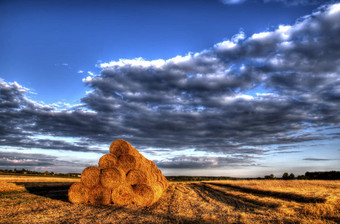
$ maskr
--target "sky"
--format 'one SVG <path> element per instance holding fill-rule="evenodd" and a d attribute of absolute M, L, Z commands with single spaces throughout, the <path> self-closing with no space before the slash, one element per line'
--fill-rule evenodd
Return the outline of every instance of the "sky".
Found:
<path fill-rule="evenodd" d="M 81 172 L 85 167 L 97 164 L 100 157 L 109 152 L 110 143 L 117 139 L 126 139 L 147 158 L 153 160 L 165 175 L 190 175 L 256 177 L 271 174 L 281 177 L 284 172 L 303 174 L 307 171 L 321 171 L 340 170 L 340 1 L 298 0 L 128 0 L 123 1 L 29 0 L 0 0 L 0 169 L 23 169 L 59 172 Z"/>

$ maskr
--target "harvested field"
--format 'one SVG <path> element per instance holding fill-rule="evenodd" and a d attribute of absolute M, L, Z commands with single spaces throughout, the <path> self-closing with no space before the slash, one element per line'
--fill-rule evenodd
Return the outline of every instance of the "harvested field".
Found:
<path fill-rule="evenodd" d="M 167 190 L 156 203 L 148 207 L 141 207 L 134 205 L 119 206 L 115 205 L 76 204 L 69 203 L 67 195 L 68 190 L 73 182 L 79 182 L 81 179 L 42 177 L 0 176 L 0 223 L 340 223 L 340 181 L 294 180 L 289 181 L 275 180 L 250 180 L 198 182 L 170 182 Z"/>

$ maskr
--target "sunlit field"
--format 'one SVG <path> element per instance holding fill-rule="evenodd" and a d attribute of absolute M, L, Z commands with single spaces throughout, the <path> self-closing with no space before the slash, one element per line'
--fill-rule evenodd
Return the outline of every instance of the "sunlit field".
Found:
<path fill-rule="evenodd" d="M 69 186 L 74 182 L 78 182 L 80 179 L 67 178 L 39 177 L 0 176 L 0 223 L 7 223 L 340 223 L 340 181 L 298 180 L 239 180 L 192 182 L 171 182 L 169 187 L 158 202 L 149 207 L 138 207 L 134 205 L 124 206 L 101 206 L 85 204 L 72 204 L 68 201 L 67 194 Z"/>

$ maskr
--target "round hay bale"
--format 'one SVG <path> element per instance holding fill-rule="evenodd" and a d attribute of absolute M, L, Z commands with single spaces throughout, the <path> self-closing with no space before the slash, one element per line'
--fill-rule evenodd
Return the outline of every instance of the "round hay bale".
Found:
<path fill-rule="evenodd" d="M 146 184 L 138 184 L 133 186 L 132 186 L 134 194 L 133 202 L 137 205 L 142 206 L 148 206 L 152 204 L 154 200 L 154 192 L 151 186 L 150 186 Z"/>
<path fill-rule="evenodd" d="M 80 182 L 78 182 L 73 184 L 72 184 L 68 192 L 68 197 L 70 202 L 73 203 L 87 203 L 89 198 L 89 188 L 88 188 Z"/>
<path fill-rule="evenodd" d="M 122 184 L 112 190 L 112 202 L 116 205 L 125 205 L 132 204 L 134 195 L 133 189 L 132 189 L 131 185 L 126 184 Z"/>
<path fill-rule="evenodd" d="M 157 176 L 154 172 L 150 171 L 147 173 L 148 177 L 150 183 L 156 182 L 158 180 Z"/>
<path fill-rule="evenodd" d="M 112 143 L 110 146 L 110 153 L 111 153 L 117 156 L 117 157 L 124 154 L 130 154 L 135 155 L 140 153 L 136 150 L 136 149 L 132 147 L 130 143 L 122 139 L 118 139 L 113 142 Z"/>
<path fill-rule="evenodd" d="M 154 192 L 154 198 L 152 203 L 153 203 L 157 202 L 162 195 L 163 193 L 163 186 L 161 182 L 155 182 L 152 186 L 152 188 Z"/>
<path fill-rule="evenodd" d="M 129 171 L 126 176 L 126 182 L 131 185 L 143 184 L 147 184 L 148 183 L 148 179 L 147 175 L 143 170 L 133 169 Z"/>
<path fill-rule="evenodd" d="M 81 181 L 86 187 L 91 188 L 98 184 L 100 179 L 100 169 L 97 167 L 91 166 L 84 169 L 81 175 Z"/>
<path fill-rule="evenodd" d="M 107 205 L 111 203 L 111 191 L 108 189 L 100 185 L 97 185 L 91 189 L 89 193 L 89 201 L 91 204 L 102 205 Z"/>
<path fill-rule="evenodd" d="M 167 191 L 166 190 L 168 187 L 168 183 L 162 180 L 163 181 L 158 181 L 159 184 L 161 184 L 163 191 Z"/>
<path fill-rule="evenodd" d="M 117 163 L 118 167 L 119 167 L 124 170 L 125 174 L 129 172 L 130 170 L 138 168 L 137 167 L 137 160 L 135 156 L 127 154 L 125 154 L 118 157 L 118 161 Z"/>
<path fill-rule="evenodd" d="M 100 175 L 100 182 L 103 187 L 110 189 L 116 188 L 120 184 L 125 182 L 125 174 L 123 170 L 117 167 L 118 168 L 111 168 L 103 169 L 101 174 Z"/>
<path fill-rule="evenodd" d="M 98 163 L 100 169 L 112 168 L 116 167 L 117 161 L 117 157 L 115 155 L 111 154 L 106 154 L 104 155 L 100 158 L 100 159 Z"/>

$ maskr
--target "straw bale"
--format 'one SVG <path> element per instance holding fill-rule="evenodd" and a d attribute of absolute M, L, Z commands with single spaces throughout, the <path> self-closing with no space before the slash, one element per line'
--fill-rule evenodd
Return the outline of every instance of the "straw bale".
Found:
<path fill-rule="evenodd" d="M 133 186 L 132 186 L 134 194 L 133 202 L 137 205 L 142 206 L 148 206 L 152 204 L 154 200 L 154 192 L 151 186 L 150 186 L 146 184 L 138 184 Z"/>
<path fill-rule="evenodd" d="M 100 175 L 100 182 L 103 187 L 110 189 L 116 188 L 118 186 L 122 183 L 125 182 L 125 174 L 123 170 L 117 167 L 118 168 L 109 168 L 103 169 L 101 174 Z"/>
<path fill-rule="evenodd" d="M 107 154 L 103 155 L 100 159 L 98 163 L 100 169 L 111 168 L 112 168 L 116 167 L 117 163 L 117 157 L 115 155 L 111 154 Z"/>
<path fill-rule="evenodd" d="M 161 182 L 156 182 L 152 184 L 152 188 L 154 193 L 154 196 L 153 203 L 157 202 L 162 195 L 163 193 L 163 186 Z"/>
<path fill-rule="evenodd" d="M 158 201 L 161 196 L 163 192 L 163 190 L 162 185 L 158 182 L 156 182 L 151 185 L 143 184 L 138 184 L 133 186 L 132 185 L 135 196 L 134 199 L 134 203 L 140 206 L 149 206 Z"/>
<path fill-rule="evenodd" d="M 143 171 L 146 167 L 146 163 L 145 165 L 142 159 L 141 161 L 138 156 L 128 155 L 130 154 L 125 154 L 120 156 L 119 155 L 117 165 L 124 170 L 125 173 L 128 173 L 130 170 L 135 169 L 143 169 Z"/>
<path fill-rule="evenodd" d="M 149 179 L 147 175 L 143 170 L 133 169 L 129 171 L 126 176 L 126 182 L 131 185 L 143 184 L 147 184 Z"/>
<path fill-rule="evenodd" d="M 117 156 L 117 157 L 121 155 L 127 154 L 136 155 L 140 153 L 134 148 L 130 145 L 130 143 L 124 140 L 120 139 L 113 141 L 112 144 L 110 146 L 110 153 L 111 153 Z"/>
<path fill-rule="evenodd" d="M 103 205 L 107 205 L 111 203 L 111 191 L 107 188 L 104 187 L 99 184 L 92 188 L 89 193 L 89 201 L 91 204 L 95 204 L 99 205 L 99 204 Z"/>
<path fill-rule="evenodd" d="M 147 175 L 150 182 L 154 182 L 158 180 L 156 179 L 158 179 L 156 174 L 154 172 L 150 171 L 146 173 L 148 174 Z"/>
<path fill-rule="evenodd" d="M 81 175 L 81 181 L 86 187 L 91 188 L 98 184 L 100 179 L 100 169 L 97 167 L 91 166 L 84 169 Z"/>
<path fill-rule="evenodd" d="M 156 181 L 161 181 L 162 179 L 161 175 L 162 177 L 162 175 L 158 173 L 155 172 L 154 174 Z"/>
<path fill-rule="evenodd" d="M 87 203 L 89 198 L 89 188 L 88 188 L 80 182 L 78 182 L 73 184 L 72 184 L 68 192 L 68 197 L 70 202 L 73 203 Z"/>
<path fill-rule="evenodd" d="M 166 181 L 161 180 L 163 181 L 157 181 L 162 187 L 163 191 L 166 191 L 168 187 L 168 182 Z"/>
<path fill-rule="evenodd" d="M 131 185 L 124 183 L 120 185 L 112 190 L 112 202 L 116 205 L 125 205 L 132 204 L 134 195 L 133 189 L 132 189 Z"/>

